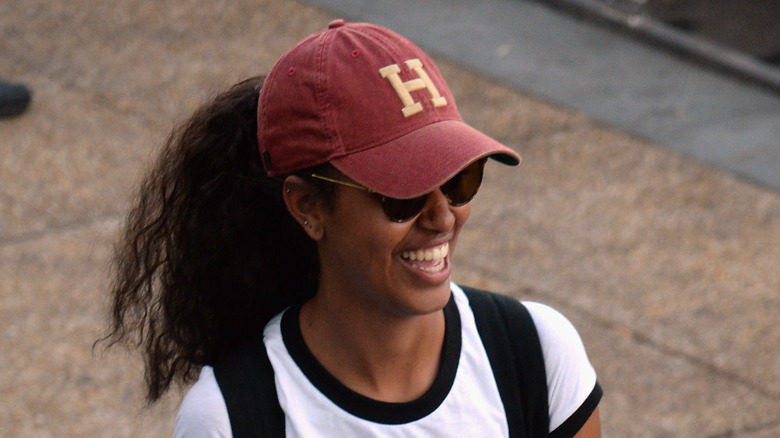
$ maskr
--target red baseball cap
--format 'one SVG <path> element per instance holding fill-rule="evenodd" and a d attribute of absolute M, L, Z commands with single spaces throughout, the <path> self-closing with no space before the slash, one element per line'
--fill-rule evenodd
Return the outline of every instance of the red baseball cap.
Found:
<path fill-rule="evenodd" d="M 376 25 L 335 20 L 326 29 L 306 38 L 283 55 L 272 68 L 260 92 L 258 108 L 258 143 L 268 176 L 286 174 L 328 162 L 358 183 L 387 196 L 403 199 L 416 197 L 431 192 L 473 161 L 488 156 L 508 165 L 517 165 L 522 161 L 520 155 L 463 122 L 451 93 L 435 64 L 420 48 L 396 33 Z"/>

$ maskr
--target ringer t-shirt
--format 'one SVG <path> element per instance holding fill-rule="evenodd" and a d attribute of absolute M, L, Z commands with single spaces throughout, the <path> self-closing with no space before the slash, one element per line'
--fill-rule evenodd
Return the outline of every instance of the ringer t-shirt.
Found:
<path fill-rule="evenodd" d="M 504 409 L 485 349 L 482 344 L 468 300 L 462 289 L 453 283 L 451 287 L 453 298 L 445 308 L 446 331 L 441 367 L 433 385 L 425 394 L 416 400 L 404 403 L 391 403 L 374 400 L 356 393 L 340 383 L 318 363 L 305 345 L 299 328 L 297 312 L 283 312 L 272 319 L 264 328 L 264 343 L 274 370 L 278 398 L 285 416 L 285 433 L 288 438 L 332 436 L 387 437 L 434 437 L 457 436 L 484 437 L 508 437 L 508 429 Z M 524 301 L 537 329 L 544 357 L 548 394 L 550 432 L 565 426 L 568 419 L 591 415 L 599 401 L 596 374 L 588 359 L 580 337 L 571 323 L 557 311 L 540 303 Z M 232 437 L 228 412 L 212 367 L 204 366 L 197 382 L 189 389 L 179 409 L 174 432 L 175 437 L 199 438 Z"/>

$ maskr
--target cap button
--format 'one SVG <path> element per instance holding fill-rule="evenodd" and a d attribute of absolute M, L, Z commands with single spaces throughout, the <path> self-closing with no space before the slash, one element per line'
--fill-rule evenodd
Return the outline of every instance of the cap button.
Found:
<path fill-rule="evenodd" d="M 343 19 L 335 19 L 328 24 L 328 28 L 331 29 L 340 27 L 344 25 L 345 23 Z"/>

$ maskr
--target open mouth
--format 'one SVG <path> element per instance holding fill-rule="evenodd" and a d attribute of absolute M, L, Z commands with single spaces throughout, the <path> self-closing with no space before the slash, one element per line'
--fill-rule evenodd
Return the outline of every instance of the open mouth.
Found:
<path fill-rule="evenodd" d="M 427 272 L 441 272 L 446 266 L 446 259 L 449 252 L 449 243 L 447 242 L 442 245 L 432 248 L 421 249 L 409 251 L 403 251 L 401 255 L 402 259 L 412 262 L 411 265 L 415 268 Z"/>

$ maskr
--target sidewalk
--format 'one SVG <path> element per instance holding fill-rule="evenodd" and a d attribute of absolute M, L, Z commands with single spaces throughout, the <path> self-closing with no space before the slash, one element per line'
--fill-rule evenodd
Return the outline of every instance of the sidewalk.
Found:
<path fill-rule="evenodd" d="M 693 160 L 667 146 L 653 143 L 577 108 L 483 72 L 431 45 L 467 121 L 521 152 L 525 161 L 518 170 L 492 165 L 462 236 L 456 258 L 456 281 L 554 305 L 577 325 L 605 389 L 601 415 L 605 437 L 780 437 L 780 271 L 780 195 L 778 191 Z M 0 333 L 0 437 L 141 437 L 170 435 L 180 395 L 178 391 L 153 408 L 143 408 L 142 368 L 138 358 L 119 349 L 93 356 L 91 345 L 105 325 L 107 277 L 111 249 L 134 187 L 153 152 L 176 122 L 213 92 L 251 74 L 267 71 L 282 51 L 339 15 L 388 23 L 395 11 L 373 4 L 352 6 L 353 15 L 326 11 L 306 4 L 281 0 L 218 2 L 206 9 L 197 1 L 159 3 L 131 0 L 113 2 L 32 0 L 0 4 L 0 77 L 29 84 L 36 94 L 29 112 L 19 118 L 0 120 Z M 390 26 L 425 45 L 425 33 L 458 43 L 443 23 L 458 23 L 468 2 L 460 1 L 432 16 L 407 10 L 410 29 Z M 493 47 L 492 56 L 522 52 L 530 42 L 511 40 Z M 487 1 L 478 9 L 488 16 L 498 16 Z M 500 35 L 497 17 L 494 28 L 480 28 L 485 34 Z M 574 84 L 561 84 L 574 94 Z M 582 52 L 574 60 L 593 56 Z"/>
<path fill-rule="evenodd" d="M 594 9 L 595 0 L 552 0 L 546 1 L 506 0 L 461 1 L 433 0 L 421 1 L 405 0 L 392 2 L 393 7 L 382 6 L 390 2 L 364 2 L 360 0 L 311 0 L 316 4 L 357 20 L 374 21 L 395 29 L 431 51 L 452 60 L 457 64 L 564 107 L 584 112 L 593 120 L 669 148 L 689 157 L 780 191 L 780 68 L 765 67 L 761 73 L 771 75 L 773 88 L 761 87 L 721 72 L 725 68 L 706 68 L 673 54 L 659 42 L 650 45 L 647 38 L 629 38 L 626 33 L 614 31 L 617 26 L 597 25 L 574 16 L 588 5 Z M 748 67 L 747 56 L 703 42 L 682 40 L 678 35 L 677 48 L 703 52 L 716 52 L 721 61 Z M 635 32 L 652 34 L 651 40 L 674 40 L 670 28 L 652 24 L 643 16 L 626 14 L 621 20 L 631 23 Z"/>

